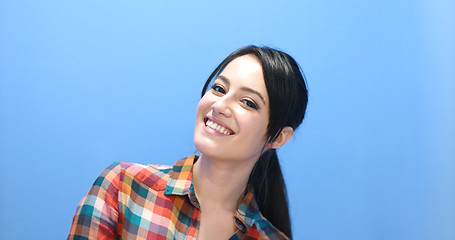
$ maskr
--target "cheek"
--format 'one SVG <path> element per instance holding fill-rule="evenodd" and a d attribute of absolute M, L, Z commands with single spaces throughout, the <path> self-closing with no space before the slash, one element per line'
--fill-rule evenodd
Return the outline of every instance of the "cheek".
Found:
<path fill-rule="evenodd" d="M 209 100 L 206 96 L 205 94 L 204 97 L 201 98 L 197 106 L 197 115 L 204 114 L 211 105 Z"/>
<path fill-rule="evenodd" d="M 242 122 L 241 124 L 246 131 L 254 138 L 258 139 L 259 138 L 265 138 L 266 130 L 267 132 L 268 119 L 262 116 L 254 116 L 256 117 L 248 116 L 250 117 L 245 116 L 240 118 Z"/>

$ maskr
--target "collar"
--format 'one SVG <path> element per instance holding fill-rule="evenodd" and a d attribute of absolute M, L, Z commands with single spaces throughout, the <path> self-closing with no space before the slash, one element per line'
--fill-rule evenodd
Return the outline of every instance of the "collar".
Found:
<path fill-rule="evenodd" d="M 199 202 L 196 197 L 192 180 L 192 175 L 193 165 L 197 160 L 199 156 L 193 155 L 180 160 L 175 163 L 169 173 L 169 178 L 166 185 L 164 195 L 188 195 L 191 201 L 195 207 L 200 208 Z M 254 196 L 254 188 L 249 184 L 246 189 L 244 197 L 239 202 L 238 208 L 234 216 L 235 218 L 237 227 L 243 232 L 247 232 L 252 227 L 254 223 L 263 220 L 265 220 L 260 211 Z"/>
<path fill-rule="evenodd" d="M 259 211 L 259 207 L 255 199 L 253 186 L 249 185 L 248 184 L 245 195 L 239 203 L 236 215 L 235 216 L 237 225 L 242 232 L 247 232 L 253 226 L 255 222 L 259 222 L 265 219 Z"/>
<path fill-rule="evenodd" d="M 194 162 L 198 160 L 198 156 L 194 155 L 190 156 L 180 160 L 175 163 L 169 173 L 169 178 L 166 185 L 165 190 L 165 195 L 186 195 L 192 193 L 194 194 L 194 188 L 192 182 L 192 171 Z"/>

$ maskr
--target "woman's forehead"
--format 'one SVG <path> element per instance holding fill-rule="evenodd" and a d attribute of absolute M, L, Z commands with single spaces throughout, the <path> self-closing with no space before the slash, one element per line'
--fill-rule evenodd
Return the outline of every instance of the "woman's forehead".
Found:
<path fill-rule="evenodd" d="M 265 84 L 263 74 L 262 66 L 259 60 L 253 55 L 244 55 L 234 59 L 229 63 L 226 66 L 220 74 L 229 80 L 232 84 L 234 83 L 250 85 L 250 88 L 254 86 L 265 90 Z"/>

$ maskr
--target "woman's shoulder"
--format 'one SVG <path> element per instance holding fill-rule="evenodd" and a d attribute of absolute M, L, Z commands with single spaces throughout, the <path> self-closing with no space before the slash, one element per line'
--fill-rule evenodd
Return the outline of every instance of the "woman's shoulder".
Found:
<path fill-rule="evenodd" d="M 144 164 L 129 162 L 125 162 L 119 161 L 121 162 L 116 162 L 112 164 L 116 165 L 114 164 L 120 165 L 121 169 L 131 174 L 137 175 L 138 174 L 143 174 L 147 173 L 154 174 L 160 174 L 160 175 L 164 174 L 168 174 L 171 169 L 172 169 L 172 165 L 154 164 Z"/>
<path fill-rule="evenodd" d="M 147 165 L 138 163 L 118 161 L 113 163 L 104 170 L 101 176 L 105 178 L 110 178 L 119 177 L 119 180 L 124 183 L 141 183 L 146 185 L 153 189 L 158 190 L 162 190 L 165 188 L 167 181 L 169 177 L 169 173 L 172 168 L 172 165 L 154 164 L 147 164 Z"/>
<path fill-rule="evenodd" d="M 262 218 L 262 219 L 257 220 L 255 223 L 255 229 L 253 230 L 256 230 L 258 235 L 261 236 L 267 237 L 263 239 L 276 240 L 289 240 L 289 238 L 269 221 L 263 217 Z"/>
<path fill-rule="evenodd" d="M 246 191 L 245 195 L 239 203 L 236 215 L 236 223 L 240 229 L 243 229 L 246 233 L 245 239 L 260 239 L 277 240 L 290 239 L 269 221 L 261 212 L 257 203 L 256 197 L 254 193 L 254 189 L 252 185 L 248 185 Z"/>

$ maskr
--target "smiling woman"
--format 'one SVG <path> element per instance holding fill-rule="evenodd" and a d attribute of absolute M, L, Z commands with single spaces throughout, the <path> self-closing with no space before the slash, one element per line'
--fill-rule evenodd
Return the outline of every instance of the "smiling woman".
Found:
<path fill-rule="evenodd" d="M 288 141 L 304 118 L 307 101 L 307 91 L 304 79 L 299 67 L 292 57 L 280 51 L 265 47 L 250 46 L 238 50 L 230 55 L 218 66 L 205 83 L 197 109 L 194 136 L 194 144 L 201 154 L 177 161 L 173 166 L 153 165 L 144 165 L 129 163 L 114 163 L 103 172 L 78 206 L 68 239 L 250 239 L 292 239 L 286 190 L 276 151 Z"/>

